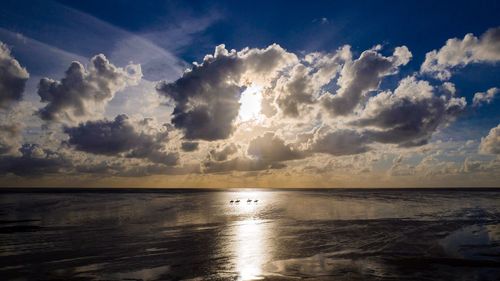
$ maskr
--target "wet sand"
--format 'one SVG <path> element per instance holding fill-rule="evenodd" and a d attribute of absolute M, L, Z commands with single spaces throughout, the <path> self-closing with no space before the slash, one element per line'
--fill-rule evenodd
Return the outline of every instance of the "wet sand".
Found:
<path fill-rule="evenodd" d="M 500 274 L 500 190 L 250 190 L 193 191 L 165 190 L 152 192 L 100 191 L 57 192 L 50 190 L 43 192 L 0 192 L 0 275 L 3 280 L 295 280 L 300 277 L 315 280 L 495 280 Z M 239 203 L 229 202 L 239 199 Z"/>

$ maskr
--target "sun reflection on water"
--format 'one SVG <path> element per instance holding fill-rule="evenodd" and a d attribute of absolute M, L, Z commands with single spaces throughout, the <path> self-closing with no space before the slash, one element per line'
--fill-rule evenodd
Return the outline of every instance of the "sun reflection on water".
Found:
<path fill-rule="evenodd" d="M 262 279 L 263 272 L 262 267 L 267 258 L 267 252 L 268 250 L 266 236 L 267 236 L 266 221 L 260 220 L 249 219 L 239 222 L 236 228 L 236 268 L 239 274 L 239 280 L 257 280 Z"/>
<path fill-rule="evenodd" d="M 240 192 L 234 195 L 242 199 L 238 205 L 233 206 L 233 211 L 238 214 L 239 219 L 234 225 L 234 242 L 232 246 L 235 258 L 233 262 L 238 275 L 238 280 L 244 281 L 247 280 L 258 280 L 263 279 L 263 267 L 269 260 L 269 253 L 270 249 L 269 240 L 271 220 L 262 219 L 261 213 L 265 205 L 265 192 Z M 246 203 L 250 198 L 253 202 Z M 254 202 L 257 198 L 258 202 Z"/>

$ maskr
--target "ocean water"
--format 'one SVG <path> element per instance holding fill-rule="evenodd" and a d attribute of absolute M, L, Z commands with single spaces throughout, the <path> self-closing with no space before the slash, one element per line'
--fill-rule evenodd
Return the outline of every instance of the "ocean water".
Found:
<path fill-rule="evenodd" d="M 500 190 L 281 190 L 235 189 L 211 191 L 191 190 L 170 190 L 135 192 L 129 190 L 96 192 L 81 190 L 73 192 L 57 192 L 53 190 L 15 192 L 11 190 L 0 192 L 0 280 L 294 280 L 298 279 L 315 280 L 500 280 Z M 239 204 L 229 202 L 240 198 Z"/>

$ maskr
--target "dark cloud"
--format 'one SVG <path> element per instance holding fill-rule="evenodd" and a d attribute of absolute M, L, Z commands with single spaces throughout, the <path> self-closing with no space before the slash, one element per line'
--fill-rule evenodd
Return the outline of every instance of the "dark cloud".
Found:
<path fill-rule="evenodd" d="M 207 55 L 201 64 L 194 64 L 192 69 L 184 73 L 181 78 L 172 83 L 162 82 L 157 85 L 157 90 L 160 94 L 171 98 L 175 103 L 172 121 L 176 128 L 182 129 L 186 139 L 201 139 L 210 141 L 229 138 L 234 129 L 233 122 L 238 114 L 240 106 L 239 100 L 241 93 L 248 83 L 267 79 L 273 76 L 281 69 L 296 59 L 295 55 L 288 53 L 278 45 L 272 45 L 265 49 L 245 49 L 239 52 L 226 50 L 224 45 L 218 45 L 214 55 Z"/>
<path fill-rule="evenodd" d="M 10 50 L 4 43 L 0 42 L 0 109 L 5 109 L 10 107 L 14 103 L 22 99 L 22 95 L 24 91 L 26 82 L 29 78 L 29 74 L 26 69 L 22 67 L 16 59 L 11 55 Z"/>
<path fill-rule="evenodd" d="M 401 81 L 399 85 L 394 92 L 384 92 L 373 97 L 368 101 L 367 105 L 360 118 L 350 123 L 360 127 L 371 127 L 363 133 L 373 141 L 384 143 L 395 143 L 404 146 L 416 146 L 425 144 L 438 127 L 446 124 L 453 120 L 460 113 L 464 110 L 466 103 L 464 98 L 454 97 L 455 91 L 454 86 L 448 82 L 441 87 L 433 87 L 426 81 L 419 81 L 412 77 L 407 77 Z"/>
<path fill-rule="evenodd" d="M 436 78 L 443 80 L 451 79 L 453 68 L 463 67 L 472 63 L 495 63 L 500 61 L 500 27 L 489 29 L 479 38 L 470 33 L 465 35 L 462 40 L 456 38 L 448 39 L 445 45 L 439 51 L 435 50 L 427 53 L 425 61 L 421 66 L 421 72 L 432 75 Z"/>
<path fill-rule="evenodd" d="M 183 142 L 181 145 L 181 149 L 186 152 L 190 152 L 198 150 L 199 143 L 197 142 Z"/>
<path fill-rule="evenodd" d="M 71 168 L 72 163 L 57 153 L 46 149 L 42 149 L 38 144 L 24 144 L 20 149 L 21 156 L 8 156 L 0 157 L 0 174 L 12 174 L 20 176 L 38 176 L 58 173 L 65 169 Z"/>
<path fill-rule="evenodd" d="M 250 157 L 244 156 L 237 156 L 228 160 L 228 156 L 236 153 L 238 149 L 236 145 L 232 144 L 226 145 L 223 149 L 210 151 L 209 156 L 203 163 L 203 171 L 206 173 L 211 173 L 235 171 L 255 171 L 273 169 L 280 169 L 287 166 L 280 162 L 291 160 L 306 158 L 306 153 L 294 149 L 291 145 L 287 145 L 284 141 L 273 133 L 269 132 L 250 141 L 247 152 Z"/>
<path fill-rule="evenodd" d="M 322 104 L 332 115 L 346 115 L 352 113 L 353 109 L 360 103 L 364 94 L 377 89 L 383 77 L 389 75 L 397 73 L 399 66 L 407 64 L 412 55 L 409 51 L 406 46 L 402 46 L 395 49 L 393 56 L 387 57 L 383 56 L 375 49 L 364 51 L 357 60 L 345 64 L 342 70 L 341 75 L 337 83 L 341 87 L 335 95 L 324 95 L 322 98 Z"/>
<path fill-rule="evenodd" d="M 65 127 L 64 132 L 69 135 L 68 144 L 78 150 L 91 153 L 112 156 L 123 156 L 133 158 L 144 158 L 156 163 L 160 163 L 168 165 L 176 165 L 179 156 L 175 153 L 170 153 L 164 150 L 164 142 L 166 139 L 166 132 L 160 132 L 155 135 L 148 134 L 138 131 L 132 124 L 126 115 L 119 115 L 113 121 L 107 120 L 89 121 L 85 123 L 81 123 L 76 127 Z"/>
<path fill-rule="evenodd" d="M 317 132 L 309 145 L 308 150 L 315 153 L 325 153 L 337 156 L 358 154 L 366 152 L 371 149 L 366 145 L 371 142 L 367 137 L 358 131 L 347 129 L 338 129 L 333 131 L 321 132 Z"/>
<path fill-rule="evenodd" d="M 37 112 L 43 120 L 51 121 L 56 120 L 64 120 L 75 121 L 85 119 L 91 115 L 99 112 L 114 96 L 116 92 L 121 90 L 130 85 L 136 85 L 142 77 L 140 65 L 129 64 L 124 68 L 119 68 L 110 63 L 103 54 L 95 56 L 91 59 L 87 69 L 79 62 L 73 62 L 65 73 L 65 77 L 60 81 L 53 80 L 48 78 L 41 79 L 38 86 L 38 94 L 43 102 L 48 104 Z"/>

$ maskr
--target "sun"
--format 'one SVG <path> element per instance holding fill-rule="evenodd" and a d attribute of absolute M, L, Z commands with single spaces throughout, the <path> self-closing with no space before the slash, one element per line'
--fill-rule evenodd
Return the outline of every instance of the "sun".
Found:
<path fill-rule="evenodd" d="M 262 93 L 261 94 L 262 87 L 253 84 L 248 87 L 241 94 L 240 101 L 239 119 L 241 122 L 256 121 L 260 120 L 261 116 L 260 111 L 261 111 Z"/>

